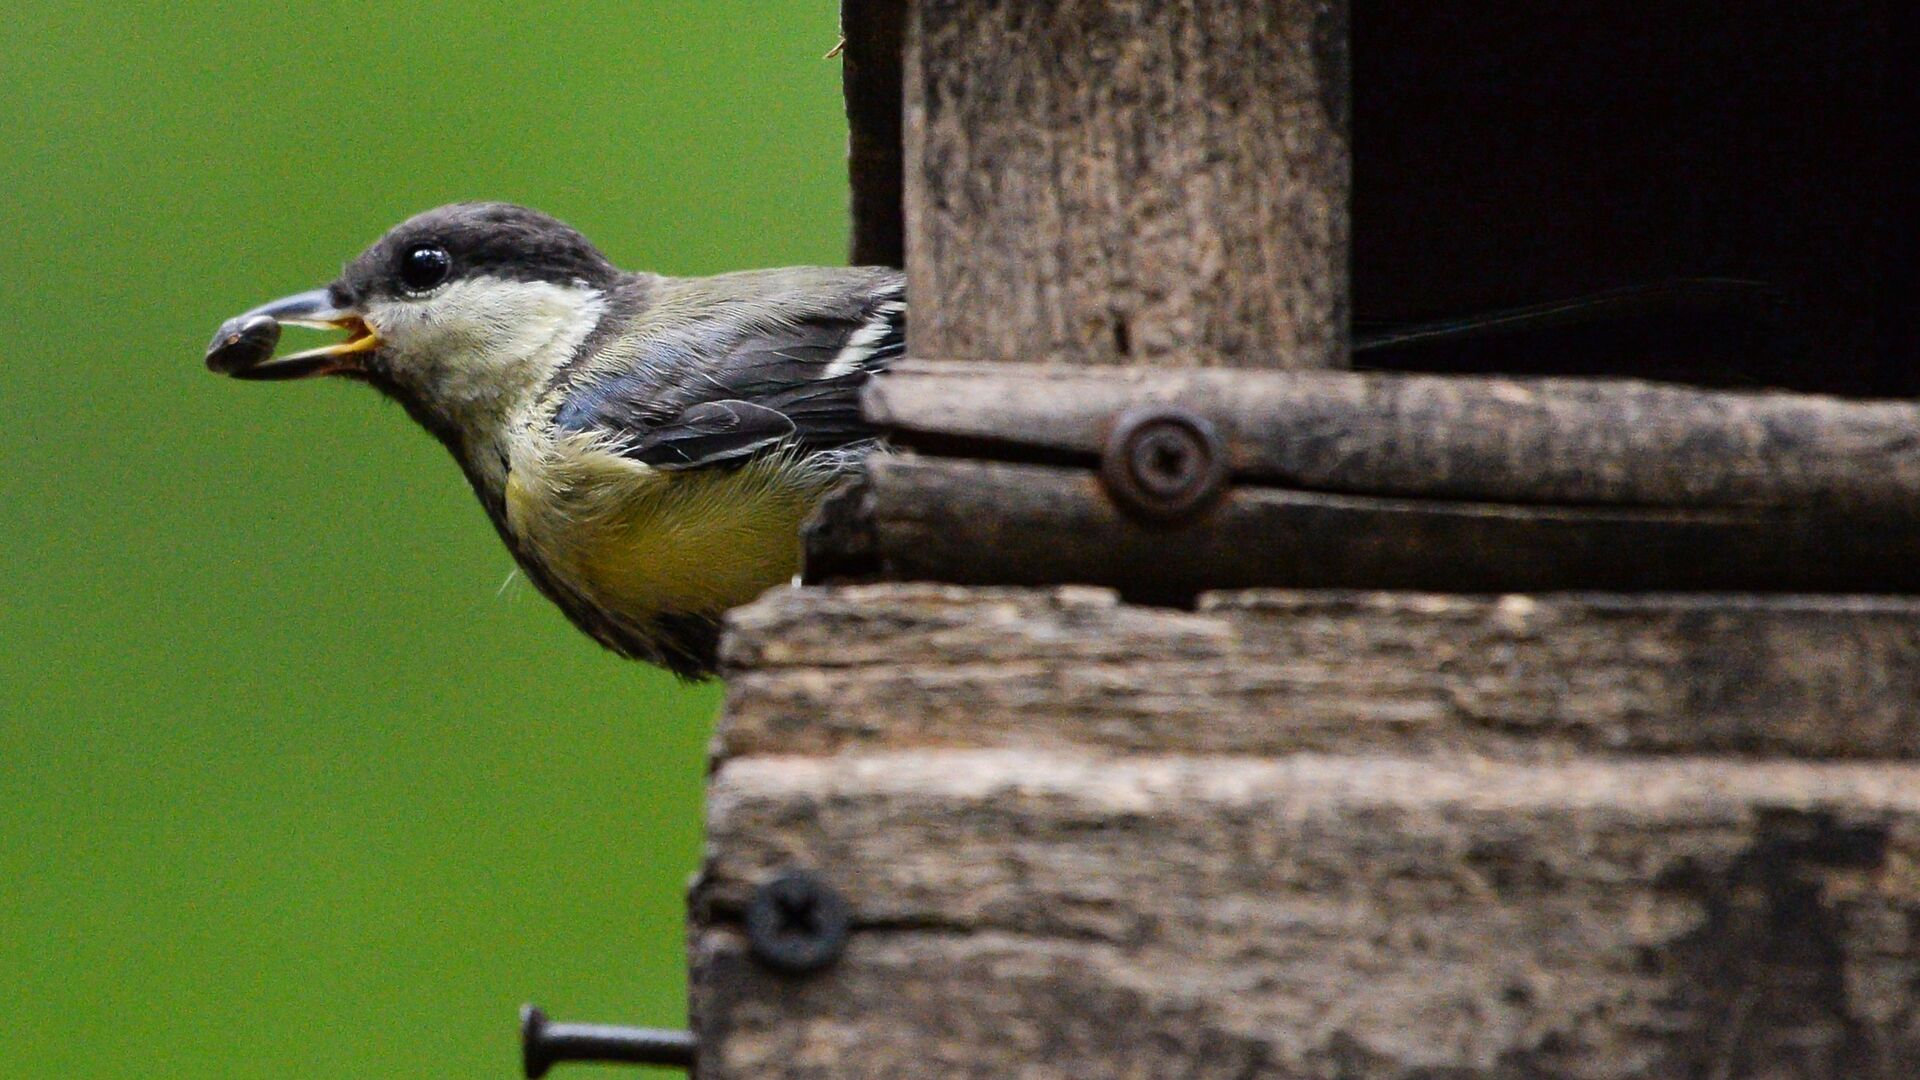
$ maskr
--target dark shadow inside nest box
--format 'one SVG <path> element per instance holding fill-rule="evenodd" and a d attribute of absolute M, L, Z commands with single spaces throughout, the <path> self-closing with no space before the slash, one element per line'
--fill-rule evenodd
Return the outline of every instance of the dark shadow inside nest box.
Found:
<path fill-rule="evenodd" d="M 1401 370 L 1638 376 L 1723 386 L 1760 386 L 1859 395 L 1920 394 L 1920 280 L 1915 279 L 1917 148 L 1913 132 L 1916 7 L 1899 0 L 1535 4 L 1519 0 L 1355 0 L 1352 12 L 1353 274 L 1357 366 Z"/>

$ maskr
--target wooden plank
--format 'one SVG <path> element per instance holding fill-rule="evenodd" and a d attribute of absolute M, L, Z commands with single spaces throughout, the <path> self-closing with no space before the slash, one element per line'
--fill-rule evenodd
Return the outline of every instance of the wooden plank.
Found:
<path fill-rule="evenodd" d="M 1202 591 L 1269 586 L 1380 588 L 1470 592 L 1601 590 L 1910 592 L 1920 589 L 1920 532 L 1910 520 L 1766 510 L 1604 506 L 1533 506 L 1338 495 L 1237 486 L 1204 513 L 1178 527 L 1142 522 L 1116 508 L 1094 473 L 1070 468 L 895 455 L 870 461 L 866 496 L 843 507 L 866 518 L 861 527 L 816 528 L 809 536 L 809 563 L 843 557 L 821 546 L 857 534 L 880 578 L 973 584 L 1085 584 L 1111 586 L 1137 602 L 1184 603 Z"/>
<path fill-rule="evenodd" d="M 714 778 L 709 862 L 695 891 L 694 1009 L 703 1077 L 871 1075 L 1341 1077 L 1908 1077 L 1920 1063 L 1913 929 L 1920 916 L 1920 766 L 1683 760 L 1534 764 L 1301 756 L 1283 759 L 1124 757 L 1018 751 L 925 751 L 825 759 L 751 758 L 727 762 Z M 737 914 L 755 883 L 799 865 L 837 889 L 856 914 L 852 944 L 834 967 L 803 981 L 771 975 L 744 959 Z"/>
<path fill-rule="evenodd" d="M 1658 506 L 1760 506 L 1914 517 L 1920 509 L 1920 405 L 1907 401 L 1857 401 L 1811 395 L 1717 392 L 1633 381 L 1389 375 L 1336 372 L 1177 371 L 1136 369 L 1096 373 L 1070 367 L 945 362 L 911 363 L 870 384 L 863 402 L 868 416 L 900 445 L 994 457 L 1045 454 L 1092 462 L 1105 447 L 1114 418 L 1129 407 L 1148 403 L 1182 405 L 1209 419 L 1219 431 L 1234 476 L 1311 491 L 1530 504 Z"/>
<path fill-rule="evenodd" d="M 904 266 L 902 191 L 902 76 L 907 0 L 842 0 L 841 24 L 844 95 L 849 128 L 848 149 L 852 230 L 850 256 L 855 265 Z"/>
<path fill-rule="evenodd" d="M 1526 761 L 1586 753 L 1785 754 L 1811 758 L 1920 758 L 1920 600 L 1838 596 L 1557 595 L 1492 597 L 1327 591 L 1214 594 L 1195 612 L 1126 606 L 1104 589 L 966 589 L 926 585 L 884 585 L 841 589 L 778 590 L 731 616 L 725 659 L 733 670 L 716 748 L 721 757 L 857 753 L 934 747 L 1089 748 L 1128 754 L 1467 753 Z"/>
<path fill-rule="evenodd" d="M 905 203 L 909 291 L 917 299 L 908 346 L 916 354 L 999 360 L 1046 358 L 1082 364 L 1180 363 L 1321 368 L 1343 366 L 1347 306 L 1348 188 L 1346 0 L 921 0 L 913 5 L 906 68 Z"/>

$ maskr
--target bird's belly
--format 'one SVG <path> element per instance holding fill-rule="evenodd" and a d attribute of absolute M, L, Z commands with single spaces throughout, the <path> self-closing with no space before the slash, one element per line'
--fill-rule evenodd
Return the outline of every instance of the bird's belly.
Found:
<path fill-rule="evenodd" d="M 821 492 L 819 486 L 789 464 L 770 460 L 727 470 L 660 471 L 596 450 L 533 470 L 513 469 L 506 486 L 507 523 L 531 555 L 578 593 L 626 619 L 644 621 L 664 613 L 715 614 L 746 602 L 796 574 L 800 563 L 800 527 Z"/>

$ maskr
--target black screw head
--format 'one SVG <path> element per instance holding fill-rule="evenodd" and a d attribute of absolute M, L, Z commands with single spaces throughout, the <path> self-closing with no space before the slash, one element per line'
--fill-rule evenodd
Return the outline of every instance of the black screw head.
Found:
<path fill-rule="evenodd" d="M 523 1074 L 530 1080 L 540 1080 L 554 1064 L 565 1062 L 627 1063 L 684 1068 L 694 1068 L 698 1052 L 697 1041 L 690 1031 L 560 1022 L 551 1021 L 537 1005 L 523 1005 L 520 1016 Z"/>
<path fill-rule="evenodd" d="M 749 947 L 753 957 L 766 967 L 789 974 L 803 974 L 817 971 L 833 963 L 845 948 L 851 920 L 851 911 L 840 895 L 806 871 L 789 871 L 759 886 L 750 899 L 745 918 Z"/>
<path fill-rule="evenodd" d="M 1115 423 L 1101 460 L 1100 476 L 1109 495 L 1121 509 L 1140 519 L 1161 523 L 1177 522 L 1203 511 L 1224 492 L 1227 476 L 1225 453 L 1211 424 L 1191 411 L 1171 406 L 1144 406 L 1124 412 Z"/>
<path fill-rule="evenodd" d="M 550 1045 L 545 1036 L 548 1018 L 542 1009 L 532 1003 L 521 1007 L 520 1023 L 523 1063 L 523 1075 L 530 1080 L 537 1080 L 545 1075 L 554 1062 Z"/>

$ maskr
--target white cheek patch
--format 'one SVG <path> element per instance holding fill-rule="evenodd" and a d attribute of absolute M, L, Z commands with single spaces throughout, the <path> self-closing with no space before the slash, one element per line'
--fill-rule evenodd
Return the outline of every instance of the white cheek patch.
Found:
<path fill-rule="evenodd" d="M 600 293 L 590 287 L 483 277 L 458 281 L 425 298 L 388 300 L 370 306 L 366 320 L 385 341 L 394 359 L 450 369 L 477 364 L 481 366 L 519 361 L 548 350 L 555 340 L 583 323 L 590 329 L 605 303 Z"/>
<path fill-rule="evenodd" d="M 481 277 L 454 282 L 425 298 L 385 300 L 369 305 L 364 318 L 383 340 L 382 353 L 391 375 L 464 432 L 475 445 L 497 442 L 509 417 L 530 403 L 556 370 L 565 363 L 598 322 L 607 307 L 604 295 L 593 287 Z"/>

